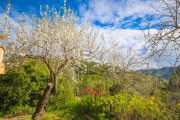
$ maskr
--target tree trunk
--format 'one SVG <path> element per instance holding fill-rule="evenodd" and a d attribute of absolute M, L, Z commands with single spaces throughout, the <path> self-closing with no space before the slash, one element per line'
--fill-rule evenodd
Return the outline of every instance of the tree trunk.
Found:
<path fill-rule="evenodd" d="M 32 117 L 33 120 L 40 120 L 41 116 L 43 115 L 44 109 L 45 106 L 48 101 L 48 99 L 51 93 L 52 87 L 52 83 L 48 83 L 47 87 L 46 87 L 42 96 L 39 102 L 37 108 L 36 106 L 36 110 Z"/>
<path fill-rule="evenodd" d="M 57 76 L 54 76 L 54 84 L 52 90 L 52 94 L 57 94 L 58 86 L 58 81 Z"/>

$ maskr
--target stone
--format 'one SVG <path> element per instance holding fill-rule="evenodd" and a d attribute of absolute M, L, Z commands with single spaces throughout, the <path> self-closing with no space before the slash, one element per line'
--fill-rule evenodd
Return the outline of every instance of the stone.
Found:
<path fill-rule="evenodd" d="M 4 63 L 0 63 L 0 74 L 5 74 L 5 64 Z"/>
<path fill-rule="evenodd" d="M 0 45 L 0 74 L 5 74 L 5 64 L 3 62 L 3 58 L 5 50 L 5 48 L 4 47 Z"/>

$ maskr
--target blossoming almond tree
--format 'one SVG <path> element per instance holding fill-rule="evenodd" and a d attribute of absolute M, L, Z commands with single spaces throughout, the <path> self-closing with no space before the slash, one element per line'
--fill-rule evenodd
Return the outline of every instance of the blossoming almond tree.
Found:
<path fill-rule="evenodd" d="M 49 81 L 45 90 L 38 104 L 36 111 L 33 116 L 33 119 L 38 119 L 43 114 L 44 108 L 50 94 L 56 94 L 58 87 L 58 75 L 63 68 L 72 63 L 80 63 L 80 61 L 94 59 L 98 54 L 101 47 L 96 45 L 96 40 L 97 34 L 93 30 L 86 22 L 79 24 L 74 13 L 64 7 L 63 16 L 58 10 L 57 12 L 54 8 L 50 11 L 46 5 L 46 11 L 43 13 L 41 9 L 40 19 L 35 19 L 34 17 L 33 23 L 33 27 L 31 31 L 27 32 L 26 26 L 22 21 L 18 22 L 20 23 L 16 30 L 16 37 L 11 39 L 11 43 L 9 47 L 9 55 L 14 56 L 20 56 L 24 58 L 35 59 L 40 61 L 44 63 L 47 67 L 49 71 L 50 75 Z"/>

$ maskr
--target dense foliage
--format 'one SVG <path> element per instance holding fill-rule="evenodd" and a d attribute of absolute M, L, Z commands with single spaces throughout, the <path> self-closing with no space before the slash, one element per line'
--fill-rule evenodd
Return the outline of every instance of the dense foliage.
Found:
<path fill-rule="evenodd" d="M 70 114 L 72 114 L 74 120 L 80 119 L 84 120 L 88 118 L 93 118 L 99 120 L 124 119 L 133 120 L 156 119 L 161 119 L 165 120 L 166 119 L 170 119 L 170 115 L 166 114 L 167 112 L 164 108 L 160 108 L 158 104 L 155 102 L 155 98 L 153 96 L 149 99 L 147 99 L 143 97 L 138 95 L 133 95 L 128 93 L 124 93 L 122 94 L 117 94 L 113 96 L 109 96 L 97 97 L 95 98 L 91 96 L 86 96 L 81 99 L 81 101 L 78 101 L 70 103 L 69 104 L 68 108 L 70 109 Z"/>
<path fill-rule="evenodd" d="M 42 64 L 40 62 L 34 61 L 27 61 L 24 65 L 14 68 L 12 68 L 8 69 L 6 75 L 2 76 L 1 75 L 0 83 L 1 87 L 0 85 L 0 112 L 4 113 L 8 112 L 16 114 L 18 112 L 29 112 L 30 108 L 31 107 L 35 107 L 44 89 L 46 83 L 48 79 L 49 73 L 47 72 L 47 68 Z"/>
<path fill-rule="evenodd" d="M 115 73 L 111 70 L 111 66 L 103 65 L 99 65 L 93 62 L 84 62 L 81 67 L 76 67 L 76 80 L 72 79 L 72 70 L 69 68 L 64 69 L 58 78 L 60 88 L 56 96 L 51 96 L 47 105 L 45 109 L 46 111 L 54 113 L 58 116 L 65 119 L 83 120 L 90 119 L 102 120 L 125 119 L 131 120 L 138 119 L 136 120 L 154 119 L 163 120 L 176 119 L 180 118 L 179 113 L 180 108 L 178 100 L 179 100 L 178 96 L 176 102 L 172 102 L 175 98 L 173 99 L 172 92 L 177 94 L 179 92 L 175 91 L 169 90 L 169 85 L 167 81 L 153 77 L 149 75 L 140 74 L 132 71 L 124 71 L 119 69 L 120 72 Z M 25 114 L 32 114 L 37 103 L 47 83 L 49 76 L 47 69 L 42 63 L 34 60 L 29 60 L 22 65 L 18 67 L 14 68 L 9 68 L 6 75 L 1 77 L 0 81 L 1 85 L 0 94 L 1 97 L 0 102 L 0 109 L 1 115 L 7 115 L 12 114 L 16 115 Z"/>

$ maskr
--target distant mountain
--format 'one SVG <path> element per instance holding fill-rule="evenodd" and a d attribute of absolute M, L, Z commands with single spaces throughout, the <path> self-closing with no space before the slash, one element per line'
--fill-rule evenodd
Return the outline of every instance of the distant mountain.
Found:
<path fill-rule="evenodd" d="M 151 68 L 153 69 L 145 69 L 137 70 L 138 72 L 146 74 L 150 74 L 156 77 L 160 77 L 165 79 L 168 80 L 173 73 L 173 67 L 162 67 L 164 68 L 157 69 Z"/>

